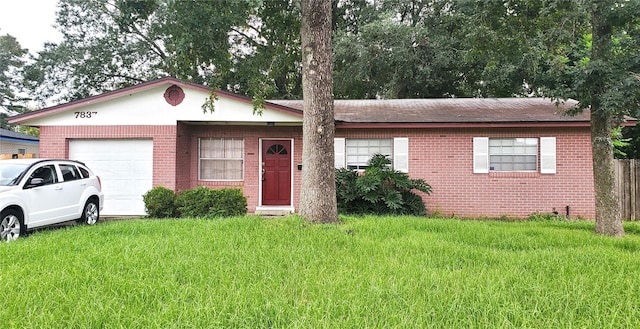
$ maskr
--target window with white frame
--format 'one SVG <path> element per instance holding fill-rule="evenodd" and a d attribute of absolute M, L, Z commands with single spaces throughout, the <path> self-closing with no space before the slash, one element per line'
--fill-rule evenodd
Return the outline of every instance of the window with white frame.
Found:
<path fill-rule="evenodd" d="M 405 173 L 409 173 L 409 138 L 405 137 L 395 137 L 391 139 L 358 139 L 334 138 L 335 168 L 348 168 L 361 170 L 365 168 L 369 159 L 376 153 L 384 154 L 391 157 L 393 169 Z M 348 150 L 347 144 L 350 146 Z"/>
<path fill-rule="evenodd" d="M 374 154 L 378 153 L 386 156 L 393 160 L 393 139 L 346 139 L 346 167 L 349 169 L 362 170 L 368 167 L 368 162 Z"/>
<path fill-rule="evenodd" d="M 545 174 L 552 174 L 556 172 L 556 137 L 525 138 L 498 138 L 476 137 L 473 139 L 474 163 L 474 173 L 503 172 L 539 172 Z"/>
<path fill-rule="evenodd" d="M 538 138 L 489 138 L 489 151 L 490 171 L 537 171 L 538 155 Z"/>
<path fill-rule="evenodd" d="M 244 140 L 236 138 L 200 138 L 199 143 L 199 180 L 243 180 L 244 144 Z"/>

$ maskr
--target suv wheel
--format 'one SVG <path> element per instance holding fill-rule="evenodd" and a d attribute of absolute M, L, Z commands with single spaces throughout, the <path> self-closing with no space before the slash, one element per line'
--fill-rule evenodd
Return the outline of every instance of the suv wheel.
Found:
<path fill-rule="evenodd" d="M 80 223 L 90 225 L 96 224 L 99 218 L 99 206 L 96 200 L 92 198 L 87 201 L 84 207 L 81 218 L 77 221 Z"/>
<path fill-rule="evenodd" d="M 0 214 L 0 241 L 9 241 L 16 240 L 19 236 L 25 232 L 25 228 L 23 222 L 22 215 L 18 211 L 11 209 L 7 209 Z"/>

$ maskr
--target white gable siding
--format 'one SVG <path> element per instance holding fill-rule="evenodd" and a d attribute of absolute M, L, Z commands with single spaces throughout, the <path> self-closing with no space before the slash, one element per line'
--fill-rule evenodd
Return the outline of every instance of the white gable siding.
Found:
<path fill-rule="evenodd" d="M 215 112 L 203 112 L 202 107 L 209 94 L 205 91 L 182 88 L 185 94 L 184 100 L 176 106 L 172 106 L 165 101 L 164 92 L 170 85 L 162 86 L 109 100 L 99 101 L 92 103 L 88 102 L 80 106 L 72 107 L 69 110 L 44 117 L 25 121 L 24 125 L 45 126 L 105 126 L 116 125 L 120 126 L 135 125 L 175 125 L 179 121 L 223 122 L 228 123 L 264 123 L 268 122 L 293 124 L 302 122 L 302 117 L 287 113 L 268 109 L 264 109 L 262 115 L 253 113 L 253 105 L 249 102 L 245 102 L 220 95 L 214 105 Z"/>

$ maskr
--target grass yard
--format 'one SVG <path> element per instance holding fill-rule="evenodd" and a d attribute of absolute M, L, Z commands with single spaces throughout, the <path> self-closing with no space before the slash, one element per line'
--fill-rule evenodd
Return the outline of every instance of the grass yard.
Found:
<path fill-rule="evenodd" d="M 597 236 L 593 233 L 594 223 L 585 222 L 507 222 L 398 217 L 344 217 L 341 225 L 310 225 L 295 217 L 266 220 L 250 217 L 215 220 L 135 220 L 107 222 L 93 227 L 72 227 L 55 230 L 45 230 L 11 243 L 0 244 L 0 308 L 3 312 L 0 328 L 635 328 L 640 327 L 640 223 L 625 223 L 627 237 L 620 239 Z"/>

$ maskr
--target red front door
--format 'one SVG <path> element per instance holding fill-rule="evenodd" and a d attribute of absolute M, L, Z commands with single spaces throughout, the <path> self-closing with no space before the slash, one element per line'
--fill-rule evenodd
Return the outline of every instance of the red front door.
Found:
<path fill-rule="evenodd" d="M 291 205 L 291 140 L 262 140 L 262 205 Z"/>

